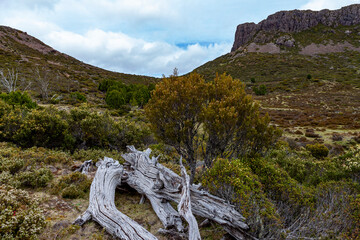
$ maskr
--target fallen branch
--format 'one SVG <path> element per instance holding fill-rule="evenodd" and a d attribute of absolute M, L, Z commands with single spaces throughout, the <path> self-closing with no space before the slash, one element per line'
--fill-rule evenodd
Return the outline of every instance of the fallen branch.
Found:
<path fill-rule="evenodd" d="M 129 146 L 130 153 L 122 155 L 126 162 L 124 165 L 120 165 L 118 161 L 105 157 L 104 160 L 97 163 L 98 169 L 96 173 L 90 189 L 89 207 L 74 223 L 80 225 L 91 219 L 97 222 L 102 226 L 111 234 L 121 239 L 130 240 L 138 240 L 144 239 L 151 240 L 158 239 L 137 223 L 116 209 L 114 202 L 116 187 L 125 182 L 131 187 L 150 200 L 151 205 L 165 228 L 158 232 L 170 234 L 177 232 L 179 237 L 184 237 L 184 230 L 180 215 L 189 223 L 189 240 L 197 240 L 201 239 L 197 223 L 193 213 L 221 224 L 228 233 L 237 239 L 245 239 L 246 233 L 248 226 L 245 222 L 245 218 L 228 203 L 224 200 L 199 189 L 199 187 L 194 185 L 190 185 L 189 178 L 184 167 L 181 163 L 182 177 L 157 162 L 158 159 L 149 157 L 151 150 L 137 151 L 133 146 Z M 170 201 L 178 203 L 178 212 L 170 205 Z M 141 202 L 146 201 L 143 196 Z"/>
<path fill-rule="evenodd" d="M 182 163 L 182 157 L 180 160 L 181 171 L 182 181 L 182 190 L 181 197 L 180 201 L 178 205 L 178 211 L 183 218 L 188 222 L 189 226 L 189 240 L 201 240 L 201 238 L 197 222 L 193 214 L 192 213 L 191 207 L 190 186 L 190 179 L 187 173 L 185 168 Z"/>
<path fill-rule="evenodd" d="M 137 150 L 132 146 L 128 147 L 130 152 L 121 156 L 128 162 L 124 166 L 124 171 L 126 176 L 124 179 L 131 187 L 137 190 L 140 194 L 144 194 L 149 198 L 156 213 L 164 224 L 165 228 L 175 226 L 178 228 L 181 223 L 178 213 L 170 206 L 169 201 L 173 201 L 177 203 L 181 202 L 182 178 L 169 169 L 158 163 L 156 158 L 149 158 L 151 152 L 150 148 L 142 152 Z M 194 214 L 214 221 L 224 226 L 224 229 L 230 234 L 237 239 L 244 239 L 243 233 L 250 228 L 245 222 L 245 218 L 238 212 L 234 208 L 234 207 L 221 198 L 214 196 L 192 185 L 190 186 L 191 202 L 191 209 Z"/>
<path fill-rule="evenodd" d="M 115 190 L 116 186 L 121 184 L 121 180 L 123 173 L 123 166 L 119 164 L 119 162 L 106 157 L 100 163 L 94 179 L 91 185 L 89 203 L 88 209 L 79 217 L 75 220 L 74 224 L 82 225 L 88 220 L 92 219 L 97 222 L 103 227 L 112 235 L 121 239 L 128 240 L 154 240 L 158 239 L 137 223 L 116 209 L 114 202 L 115 196 Z"/>

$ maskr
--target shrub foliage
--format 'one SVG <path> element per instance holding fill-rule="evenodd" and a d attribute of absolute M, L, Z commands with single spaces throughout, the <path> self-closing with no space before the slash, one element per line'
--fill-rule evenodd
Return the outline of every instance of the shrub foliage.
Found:
<path fill-rule="evenodd" d="M 244 84 L 225 74 L 217 75 L 213 82 L 206 82 L 202 76 L 196 73 L 192 73 L 186 76 L 165 78 L 156 87 L 149 102 L 144 109 L 151 124 L 151 128 L 157 137 L 175 148 L 179 154 L 185 157 L 191 170 L 192 181 L 195 173 L 196 160 L 199 156 L 199 150 L 205 160 L 205 165 L 210 168 L 214 158 L 227 156 L 234 157 L 257 154 L 263 152 L 276 141 L 280 133 L 277 129 L 269 124 L 270 120 L 268 116 L 260 117 L 259 112 L 259 107 L 245 91 Z"/>
<path fill-rule="evenodd" d="M 40 233 L 45 226 L 45 219 L 41 211 L 38 207 L 36 203 L 29 195 L 26 191 L 20 190 L 15 189 L 9 186 L 1 185 L 0 188 L 0 239 L 18 239 L 25 240 L 36 239 L 38 234 Z"/>

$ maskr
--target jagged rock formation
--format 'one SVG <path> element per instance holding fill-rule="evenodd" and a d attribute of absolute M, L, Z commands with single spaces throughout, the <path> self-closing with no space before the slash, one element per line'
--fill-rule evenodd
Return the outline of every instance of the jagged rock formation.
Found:
<path fill-rule="evenodd" d="M 253 23 L 246 23 L 238 25 L 235 36 L 235 40 L 231 51 L 233 52 L 240 48 L 252 43 L 261 44 L 269 43 L 272 41 L 278 45 L 283 45 L 289 47 L 294 46 L 294 41 L 291 36 L 287 36 L 282 39 L 274 39 L 274 33 L 295 33 L 310 29 L 320 24 L 330 27 L 347 26 L 351 26 L 360 24 L 360 4 L 355 4 L 332 11 L 328 10 L 316 11 L 307 10 L 281 11 L 271 15 L 266 19 L 257 24 Z"/>

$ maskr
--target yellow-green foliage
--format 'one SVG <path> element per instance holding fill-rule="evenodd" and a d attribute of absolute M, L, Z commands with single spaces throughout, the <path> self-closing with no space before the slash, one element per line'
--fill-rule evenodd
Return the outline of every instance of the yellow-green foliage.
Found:
<path fill-rule="evenodd" d="M 311 153 L 315 158 L 320 159 L 327 157 L 329 152 L 328 148 L 325 145 L 318 143 L 314 144 L 310 144 L 305 147 L 311 152 Z"/>
<path fill-rule="evenodd" d="M 31 110 L 23 109 L 17 107 L 13 108 L 7 107 L 6 103 L 0 102 L 0 141 L 11 141 L 23 147 L 27 147 L 38 146 L 50 148 L 62 148 L 73 151 L 78 148 L 85 148 L 94 147 L 118 149 L 123 149 L 128 145 L 137 145 L 137 147 L 142 144 L 150 133 L 149 129 L 143 121 L 122 118 L 116 121 L 106 113 L 100 113 L 92 111 L 84 107 L 72 109 L 70 113 L 64 111 L 60 111 L 52 107 L 48 108 Z"/>
<path fill-rule="evenodd" d="M 56 183 L 52 186 L 52 192 L 55 194 L 60 194 L 62 197 L 71 199 L 80 198 L 86 197 L 90 189 L 90 187 L 92 180 L 88 179 L 86 175 L 82 174 L 79 172 L 73 172 L 58 179 Z"/>
<path fill-rule="evenodd" d="M 352 178 L 360 182 L 360 144 L 353 146 L 346 152 L 341 156 L 340 156 L 334 160 L 339 164 L 339 168 L 341 168 L 347 173 L 349 178 Z"/>
<path fill-rule="evenodd" d="M 63 119 L 58 111 L 53 108 L 48 108 L 43 110 L 34 110 L 29 113 L 23 120 L 18 131 L 14 133 L 13 139 L 20 145 L 26 147 L 36 146 L 49 147 L 58 147 L 62 146 L 66 133 L 68 126 L 67 122 Z"/>
<path fill-rule="evenodd" d="M 19 240 L 24 240 L 37 239 L 37 236 L 42 230 L 45 226 L 45 220 L 43 215 L 41 211 L 38 207 L 35 201 L 29 195 L 26 191 L 20 190 L 15 189 L 1 184 L 0 189 L 0 238 L 6 240 L 10 240 L 14 239 Z"/>
<path fill-rule="evenodd" d="M 331 159 L 326 158 L 320 160 L 313 157 L 306 151 L 299 151 L 281 150 L 278 149 L 270 151 L 272 152 L 267 156 L 267 160 L 276 162 L 282 168 L 294 179 L 300 183 L 304 184 L 308 186 L 316 185 L 322 182 L 333 180 L 339 180 L 348 177 L 348 175 L 345 170 L 343 166 L 341 166 L 340 162 L 337 158 Z"/>
<path fill-rule="evenodd" d="M 50 170 L 46 168 L 41 168 L 37 170 L 31 170 L 19 173 L 16 177 L 16 178 L 20 183 L 21 186 L 26 187 L 36 188 L 39 187 L 46 187 L 49 182 L 53 179 L 53 176 Z"/>
<path fill-rule="evenodd" d="M 12 106 L 17 105 L 28 108 L 36 108 L 37 106 L 38 105 L 34 102 L 32 100 L 29 95 L 25 92 L 15 91 L 17 92 L 4 93 L 0 93 L 0 99 L 4 100 L 7 103 Z"/>
<path fill-rule="evenodd" d="M 233 203 L 246 219 L 251 228 L 250 233 L 261 238 L 265 236 L 279 237 L 279 233 L 277 231 L 281 225 L 280 217 L 276 211 L 275 207 L 272 203 L 266 196 L 262 188 L 263 187 L 257 176 L 252 173 L 251 169 L 239 160 L 230 161 L 225 159 L 217 159 L 214 163 L 212 168 L 205 172 L 202 181 L 203 186 L 207 187 L 211 192 Z"/>
<path fill-rule="evenodd" d="M 259 107 L 245 91 L 244 84 L 228 75 L 224 74 L 216 76 L 213 82 L 206 82 L 202 76 L 194 72 L 186 76 L 164 78 L 162 82 L 157 85 L 149 102 L 144 109 L 151 125 L 151 129 L 159 139 L 172 146 L 184 157 L 190 166 L 191 174 L 191 179 L 193 179 L 195 172 L 196 160 L 201 148 L 206 167 L 210 167 L 214 158 L 221 156 L 239 157 L 264 152 L 272 143 L 277 141 L 280 133 L 275 127 L 269 125 L 270 121 L 268 116 L 260 117 Z"/>

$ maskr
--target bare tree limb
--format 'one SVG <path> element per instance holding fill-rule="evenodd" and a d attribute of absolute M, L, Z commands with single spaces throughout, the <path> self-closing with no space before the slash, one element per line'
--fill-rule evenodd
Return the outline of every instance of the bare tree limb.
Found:
<path fill-rule="evenodd" d="M 186 170 L 182 163 L 182 158 L 180 158 L 180 163 L 182 179 L 183 186 L 182 189 L 181 197 L 180 201 L 178 205 L 178 211 L 183 218 L 188 222 L 189 226 L 189 240 L 201 240 L 201 238 L 197 222 L 193 214 L 192 213 L 191 207 L 190 188 L 190 179 L 186 172 Z"/>
<path fill-rule="evenodd" d="M 18 71 L 11 69 L 13 70 L 7 69 L 8 70 L 8 74 L 4 74 L 3 70 L 0 70 L 0 77 L 2 86 L 5 88 L 8 93 L 15 92 L 18 88 L 17 84 L 18 78 Z"/>

